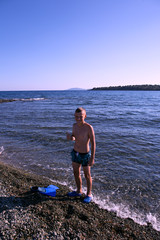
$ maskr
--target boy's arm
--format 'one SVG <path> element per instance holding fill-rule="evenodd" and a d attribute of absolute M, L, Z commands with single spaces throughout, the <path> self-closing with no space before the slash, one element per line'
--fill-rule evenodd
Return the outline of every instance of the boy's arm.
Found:
<path fill-rule="evenodd" d="M 95 154 L 96 147 L 95 136 L 94 131 L 92 125 L 90 128 L 89 134 L 91 145 L 91 157 L 89 161 L 89 166 L 93 166 L 94 162 Z"/>
<path fill-rule="evenodd" d="M 72 133 L 73 134 L 71 134 L 67 132 L 66 134 L 67 140 L 75 141 L 74 132 L 74 127 L 73 125 Z"/>

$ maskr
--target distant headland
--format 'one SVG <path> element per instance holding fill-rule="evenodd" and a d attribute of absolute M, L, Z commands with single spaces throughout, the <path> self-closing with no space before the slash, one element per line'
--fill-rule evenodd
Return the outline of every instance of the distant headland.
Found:
<path fill-rule="evenodd" d="M 160 85 L 128 85 L 124 86 L 118 86 L 102 87 L 95 87 L 90 90 L 96 91 L 94 90 L 121 90 L 126 91 L 124 90 L 135 91 L 160 91 Z"/>

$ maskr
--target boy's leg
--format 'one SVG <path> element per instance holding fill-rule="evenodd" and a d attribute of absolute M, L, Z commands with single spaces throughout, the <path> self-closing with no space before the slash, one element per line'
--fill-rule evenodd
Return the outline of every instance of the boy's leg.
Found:
<path fill-rule="evenodd" d="M 77 187 L 77 193 L 82 193 L 82 181 L 80 172 L 81 170 L 81 165 L 79 163 L 73 162 L 72 161 L 72 165 L 75 179 Z"/>
<path fill-rule="evenodd" d="M 83 167 L 84 174 L 87 182 L 87 196 L 91 196 L 92 185 L 92 181 L 90 169 L 90 166 L 87 166 Z"/>

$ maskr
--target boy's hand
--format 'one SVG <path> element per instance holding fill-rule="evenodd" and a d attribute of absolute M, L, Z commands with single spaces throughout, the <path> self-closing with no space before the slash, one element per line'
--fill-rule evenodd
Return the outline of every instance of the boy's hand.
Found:
<path fill-rule="evenodd" d="M 68 141 L 71 140 L 71 136 L 67 131 L 66 136 L 66 137 Z"/>
<path fill-rule="evenodd" d="M 94 159 L 95 158 L 91 157 L 88 164 L 90 165 L 88 166 L 93 166 L 94 164 Z"/>
<path fill-rule="evenodd" d="M 74 136 L 67 132 L 66 135 L 68 141 L 71 141 L 69 140 L 74 141 L 75 139 L 75 137 Z"/>

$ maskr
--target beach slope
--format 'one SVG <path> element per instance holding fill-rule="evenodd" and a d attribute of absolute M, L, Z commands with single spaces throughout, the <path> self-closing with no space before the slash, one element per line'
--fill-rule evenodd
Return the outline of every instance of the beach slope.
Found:
<path fill-rule="evenodd" d="M 134 239 L 155 240 L 160 239 L 160 233 L 153 229 L 150 225 L 146 226 L 141 226 L 135 223 L 130 219 L 122 219 L 118 217 L 113 213 L 99 208 L 95 203 L 86 204 L 82 203 L 83 197 L 74 199 L 67 197 L 68 188 L 66 187 L 52 182 L 46 178 L 28 173 L 24 171 L 7 165 L 0 162 L 0 239 L 38 239 L 36 240 L 45 239 L 56 239 L 60 240 L 81 239 L 93 240 L 98 239 L 115 239 L 131 240 Z M 59 187 L 56 197 L 49 197 L 36 192 L 31 192 L 30 189 L 33 186 L 46 186 L 53 183 Z"/>

